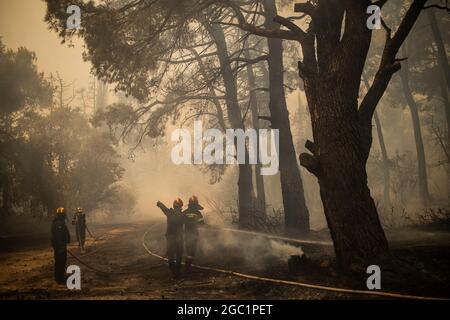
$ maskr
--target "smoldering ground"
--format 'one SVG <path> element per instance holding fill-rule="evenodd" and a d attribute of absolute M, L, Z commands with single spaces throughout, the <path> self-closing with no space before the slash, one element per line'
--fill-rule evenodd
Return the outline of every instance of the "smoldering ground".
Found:
<path fill-rule="evenodd" d="M 281 268 L 287 271 L 288 259 L 293 255 L 302 256 L 304 253 L 301 247 L 270 239 L 261 235 L 257 235 L 243 234 L 224 229 L 220 227 L 211 227 L 206 225 L 199 228 L 199 238 L 196 257 L 194 262 L 202 265 L 237 271 L 244 271 L 248 270 L 262 272 Z M 151 250 L 165 256 L 166 247 L 165 234 L 164 232 L 166 223 L 163 219 L 149 221 L 148 233 L 152 235 L 146 239 L 146 243 Z"/>
<path fill-rule="evenodd" d="M 277 240 L 273 240 L 263 236 L 242 234 L 228 230 L 222 230 L 213 228 L 203 227 L 200 232 L 198 251 L 198 257 L 203 261 L 211 265 L 219 265 L 230 267 L 230 270 L 237 266 L 254 270 L 263 271 L 269 267 L 278 266 L 287 267 L 287 262 L 290 257 L 294 255 L 302 256 L 304 254 L 301 247 L 287 244 Z"/>

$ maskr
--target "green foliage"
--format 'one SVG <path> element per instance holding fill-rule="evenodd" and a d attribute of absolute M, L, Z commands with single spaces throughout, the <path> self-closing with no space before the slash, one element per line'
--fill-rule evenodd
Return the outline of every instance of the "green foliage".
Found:
<path fill-rule="evenodd" d="M 171 0 L 157 1 L 143 1 L 133 2 L 128 5 L 120 1 L 110 1 L 96 5 L 93 1 L 88 2 L 67 0 L 46 0 L 47 6 L 46 20 L 50 28 L 58 32 L 63 41 L 70 41 L 76 35 L 84 39 L 86 46 L 85 59 L 92 61 L 93 69 L 99 77 L 117 85 L 115 89 L 126 92 L 141 101 L 148 101 L 152 89 L 156 88 L 160 82 L 160 75 L 167 66 L 162 64 L 158 60 L 162 57 L 169 57 L 173 52 L 175 47 L 179 47 L 183 44 L 189 44 L 192 36 L 188 31 L 192 16 L 198 13 L 197 6 L 201 6 L 202 1 L 175 1 Z M 83 13 L 81 28 L 77 31 L 66 29 L 66 21 L 68 17 L 66 11 L 67 5 L 79 5 Z"/>
<path fill-rule="evenodd" d="M 43 74 L 38 72 L 35 64 L 36 60 L 35 54 L 22 47 L 15 51 L 5 48 L 0 38 L 0 112 L 2 117 L 19 110 L 26 106 L 47 105 L 51 102 L 51 89 L 49 83 L 44 78 Z"/>
<path fill-rule="evenodd" d="M 7 50 L 1 45 L 0 64 L 0 83 L 9 85 L 1 87 L 0 100 L 2 104 L 0 130 L 0 189 L 2 194 L 1 205 L 2 213 L 29 213 L 33 215 L 43 216 L 46 212 L 51 214 L 56 206 L 64 206 L 68 208 L 84 207 L 87 212 L 112 205 L 118 206 L 121 200 L 130 205 L 134 203 L 132 197 L 123 190 L 118 183 L 122 177 L 124 170 L 120 165 L 120 159 L 107 132 L 94 128 L 86 117 L 77 109 L 73 109 L 59 101 L 52 101 L 52 96 L 57 96 L 56 91 L 44 78 L 43 74 L 37 72 L 35 55 L 24 48 L 15 51 Z"/>

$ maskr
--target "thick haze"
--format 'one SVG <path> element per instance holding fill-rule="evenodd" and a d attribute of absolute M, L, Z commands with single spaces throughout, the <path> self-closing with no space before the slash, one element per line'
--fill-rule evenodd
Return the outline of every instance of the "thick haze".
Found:
<path fill-rule="evenodd" d="M 65 81 L 69 82 L 75 82 L 76 87 L 86 86 L 90 76 L 90 64 L 83 61 L 82 56 L 82 41 L 75 42 L 75 48 L 70 48 L 66 45 L 61 45 L 60 40 L 55 32 L 51 32 L 43 21 L 46 13 L 46 6 L 44 2 L 40 0 L 0 0 L 0 35 L 5 45 L 9 48 L 15 49 L 21 46 L 23 46 L 36 53 L 37 57 L 37 63 L 39 70 L 47 75 L 58 72 Z"/>
<path fill-rule="evenodd" d="M 185 201 L 193 194 L 197 194 L 207 210 L 213 210 L 207 199 L 224 206 L 236 204 L 235 200 L 237 196 L 235 168 L 231 169 L 221 183 L 213 185 L 208 184 L 209 176 L 202 173 L 197 167 L 185 165 L 177 166 L 170 161 L 170 151 L 172 144 L 169 140 L 167 145 L 160 147 L 155 153 L 149 145 L 144 145 L 145 152 L 137 151 L 135 161 L 127 159 L 127 147 L 122 150 L 123 164 L 126 170 L 123 183 L 130 189 L 137 199 L 136 217 L 160 216 L 155 204 L 158 199 L 170 206 L 175 197 L 180 197 Z M 88 86 L 93 77 L 90 73 L 90 63 L 82 61 L 83 46 L 79 40 L 73 48 L 61 44 L 56 33 L 50 31 L 44 22 L 45 10 L 45 3 L 39 0 L 0 0 L 0 35 L 6 47 L 14 49 L 23 46 L 36 53 L 38 69 L 47 75 L 58 72 L 67 83 L 73 83 L 76 90 Z M 409 151 L 415 154 L 414 138 L 409 110 L 405 108 L 392 108 L 382 103 L 378 109 L 383 126 L 389 156 L 393 156 L 398 149 L 402 152 Z M 298 155 L 304 148 L 300 141 L 311 139 L 310 126 L 304 96 L 299 99 L 298 92 L 288 95 L 288 103 L 291 114 L 292 128 Z M 318 192 L 317 181 L 302 168 L 302 172 L 311 216 L 312 228 L 324 227 L 325 223 Z M 444 193 L 446 186 L 446 176 L 441 168 L 431 167 L 429 171 L 429 185 L 431 194 Z M 265 178 L 268 205 L 278 209 L 281 205 L 280 186 L 277 177 Z M 437 149 L 430 140 L 428 131 L 424 128 L 425 153 L 429 159 Z M 382 196 L 382 188 L 380 183 L 378 188 L 372 188 L 372 194 L 376 200 Z M 109 102 L 116 100 L 110 85 Z M 373 150 L 379 151 L 378 140 L 374 138 Z M 302 118 L 300 123 L 293 117 L 299 112 Z M 300 112 L 298 105 L 298 101 L 302 101 Z M 369 169 L 369 181 L 371 178 Z"/>

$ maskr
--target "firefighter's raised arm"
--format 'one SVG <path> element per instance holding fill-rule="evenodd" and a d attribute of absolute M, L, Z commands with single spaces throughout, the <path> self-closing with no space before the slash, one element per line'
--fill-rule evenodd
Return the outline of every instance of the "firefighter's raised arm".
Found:
<path fill-rule="evenodd" d="M 158 201 L 156 205 L 162 210 L 165 215 L 167 215 L 169 211 L 169 210 L 162 202 Z"/>

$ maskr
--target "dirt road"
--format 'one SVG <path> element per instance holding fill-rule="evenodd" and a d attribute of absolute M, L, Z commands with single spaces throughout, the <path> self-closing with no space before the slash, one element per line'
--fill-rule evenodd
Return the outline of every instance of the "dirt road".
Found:
<path fill-rule="evenodd" d="M 248 280 L 225 274 L 200 270 L 194 270 L 190 276 L 182 280 L 173 280 L 165 262 L 149 255 L 142 245 L 144 235 L 148 230 L 145 242 L 152 251 L 164 256 L 164 220 L 130 224 L 102 226 L 93 228 L 93 233 L 99 239 L 95 241 L 91 239 L 87 242 L 87 253 L 82 254 L 74 244 L 69 247 L 84 263 L 102 272 L 95 272 L 69 255 L 68 264 L 80 265 L 82 274 L 82 289 L 78 291 L 70 291 L 64 286 L 56 285 L 53 280 L 53 260 L 52 251 L 46 238 L 30 242 L 20 248 L 7 249 L 0 253 L 0 299 L 321 299 L 374 298 L 366 296 L 336 293 L 285 285 L 272 284 L 254 280 Z M 206 237 L 196 263 L 265 276 L 279 277 L 285 275 L 287 267 L 285 257 L 291 253 L 294 248 L 270 242 L 253 244 L 249 241 L 236 240 L 214 233 Z M 297 275 L 295 280 L 308 282 L 337 283 L 345 288 L 354 285 L 332 271 L 327 272 L 328 265 L 324 265 L 322 269 L 315 267 L 301 275 Z"/>
<path fill-rule="evenodd" d="M 68 264 L 80 265 L 82 272 L 82 291 L 71 291 L 63 286 L 56 285 L 53 280 L 52 251 L 45 240 L 35 242 L 22 249 L 0 253 L 0 299 L 7 299 L 263 299 L 284 299 L 288 298 L 305 299 L 321 299 L 345 297 L 341 295 L 280 285 L 270 285 L 256 281 L 249 281 L 218 273 L 195 270 L 189 278 L 179 281 L 172 279 L 169 271 L 164 261 L 150 256 L 142 246 L 143 236 L 148 229 L 146 243 L 159 254 L 164 255 L 164 222 L 147 222 L 126 225 L 99 227 L 93 230 L 94 235 L 103 234 L 101 239 L 92 244 L 92 239 L 86 244 L 89 249 L 83 256 L 73 244 L 69 249 L 79 256 L 83 261 L 101 271 L 124 272 L 128 274 L 110 275 L 95 272 L 81 264 L 69 255 Z"/>

